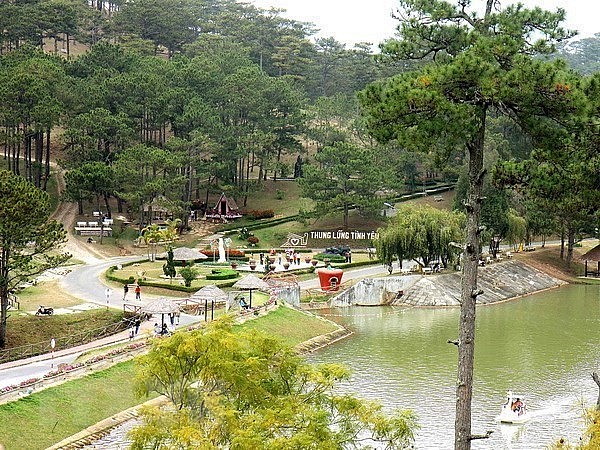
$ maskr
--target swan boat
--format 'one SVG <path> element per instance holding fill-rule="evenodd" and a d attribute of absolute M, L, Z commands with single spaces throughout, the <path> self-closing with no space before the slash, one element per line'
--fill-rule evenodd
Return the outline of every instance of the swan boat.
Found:
<path fill-rule="evenodd" d="M 530 419 L 525 403 L 524 397 L 513 393 L 512 391 L 507 391 L 507 400 L 502 406 L 501 412 L 497 419 L 500 423 L 519 424 L 523 423 Z"/>

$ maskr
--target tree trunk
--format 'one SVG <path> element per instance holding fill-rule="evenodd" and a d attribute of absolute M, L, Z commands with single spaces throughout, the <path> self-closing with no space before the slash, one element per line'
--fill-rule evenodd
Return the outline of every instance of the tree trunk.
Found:
<path fill-rule="evenodd" d="M 45 191 L 47 190 L 47 185 L 50 175 L 50 156 L 51 150 L 50 141 L 51 131 L 49 127 L 46 131 L 46 136 L 45 159 L 45 163 L 44 161 L 45 166 L 42 189 Z"/>
<path fill-rule="evenodd" d="M 566 261 L 567 267 L 570 267 L 573 259 L 573 253 L 575 241 L 575 231 L 569 228 L 567 231 L 567 250 Z"/>
<path fill-rule="evenodd" d="M 103 195 L 106 211 L 106 217 L 108 218 L 112 218 L 112 214 L 109 201 L 109 196 L 105 193 Z"/>
<path fill-rule="evenodd" d="M 461 306 L 459 328 L 458 355 L 458 372 L 456 396 L 455 437 L 455 450 L 471 450 L 471 409 L 474 361 L 476 308 L 478 263 L 480 252 L 480 232 L 479 225 L 480 221 L 483 183 L 485 173 L 483 165 L 483 149 L 485 133 L 486 106 L 482 105 L 480 111 L 480 126 L 478 134 L 473 141 L 466 146 L 469 153 L 469 189 L 466 205 L 467 216 L 466 233 L 466 244 L 463 254 L 463 272 L 461 284 Z"/>

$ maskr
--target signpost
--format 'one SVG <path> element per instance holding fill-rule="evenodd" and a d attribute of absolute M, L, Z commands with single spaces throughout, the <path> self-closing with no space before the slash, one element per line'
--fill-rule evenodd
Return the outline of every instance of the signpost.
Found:
<path fill-rule="evenodd" d="M 51 350 L 51 358 L 52 362 L 51 365 L 51 369 L 52 367 L 53 369 L 54 348 L 55 350 L 56 343 L 54 338 L 52 338 L 50 342 Z"/>

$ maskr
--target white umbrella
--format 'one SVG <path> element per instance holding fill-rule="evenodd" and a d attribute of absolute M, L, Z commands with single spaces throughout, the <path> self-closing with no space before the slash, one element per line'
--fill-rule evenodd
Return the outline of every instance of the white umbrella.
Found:
<path fill-rule="evenodd" d="M 146 313 L 153 314 L 161 314 L 161 330 L 164 326 L 164 314 L 170 314 L 179 312 L 180 310 L 179 306 L 174 302 L 168 299 L 164 298 L 159 298 L 159 299 L 151 301 L 142 306 L 141 311 Z"/>
<path fill-rule="evenodd" d="M 227 293 L 222 290 L 214 285 L 209 285 L 202 288 L 190 296 L 190 300 L 198 302 L 205 300 L 213 300 L 216 302 L 225 302 L 228 297 Z"/>
<path fill-rule="evenodd" d="M 250 274 L 245 276 L 233 285 L 233 287 L 241 289 L 247 289 L 250 291 L 249 300 L 249 307 L 253 306 L 252 305 L 252 290 L 258 289 L 265 290 L 269 290 L 269 285 L 265 281 L 252 274 Z"/>

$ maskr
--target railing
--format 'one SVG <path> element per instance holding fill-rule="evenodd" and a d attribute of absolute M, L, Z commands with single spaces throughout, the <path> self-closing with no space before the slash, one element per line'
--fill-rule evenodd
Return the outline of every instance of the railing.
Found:
<path fill-rule="evenodd" d="M 133 318 L 128 318 L 109 325 L 70 336 L 55 338 L 55 347 L 53 350 L 49 341 L 30 344 L 23 346 L 5 349 L 0 350 L 0 363 L 2 363 L 27 358 L 38 355 L 51 352 L 52 350 L 57 351 L 62 350 L 80 345 L 115 334 L 126 329 L 132 325 Z"/>

